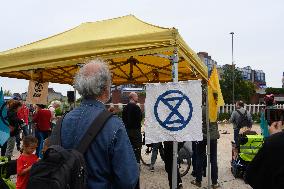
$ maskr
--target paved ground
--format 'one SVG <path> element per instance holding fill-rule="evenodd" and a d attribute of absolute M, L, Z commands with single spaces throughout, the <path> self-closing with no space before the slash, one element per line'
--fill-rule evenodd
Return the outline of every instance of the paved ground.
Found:
<path fill-rule="evenodd" d="M 218 158 L 219 176 L 219 180 L 222 189 L 252 189 L 249 185 L 245 184 L 243 180 L 239 179 L 235 179 L 232 175 L 230 171 L 231 149 L 231 141 L 233 138 L 233 131 L 232 126 L 228 124 L 220 125 L 219 126 L 220 133 L 228 132 L 226 134 L 221 134 L 221 137 L 218 141 Z M 150 172 L 147 166 L 141 165 L 141 189 L 168 189 L 169 187 L 166 173 L 164 169 L 164 164 L 160 157 L 158 157 L 155 167 L 155 172 Z M 184 189 L 196 189 L 196 187 L 189 183 L 194 179 L 191 175 L 192 167 L 188 174 L 182 178 L 183 182 Z M 206 188 L 207 184 L 207 177 L 203 179 L 202 184 L 202 188 Z M 150 162 L 150 155 L 145 155 L 145 149 L 142 153 L 144 159 L 148 159 Z M 14 158 L 18 157 L 19 153 L 15 150 L 15 154 Z M 255 129 L 258 130 L 259 126 L 254 126 Z M 15 181 L 15 178 L 12 179 Z"/>
<path fill-rule="evenodd" d="M 229 134 L 221 134 L 221 138 L 218 141 L 218 157 L 219 177 L 219 181 L 221 185 L 221 188 L 226 189 L 251 189 L 250 185 L 245 184 L 243 180 L 239 179 L 235 179 L 232 175 L 230 170 L 231 152 L 231 142 L 233 138 L 233 130 L 231 125 L 227 124 L 227 125 L 219 125 L 220 134 L 225 131 Z M 160 158 L 157 161 L 155 168 L 155 172 L 150 172 L 146 166 L 142 166 L 141 175 L 141 183 L 142 189 L 168 189 L 169 187 L 166 173 L 164 169 L 164 164 Z M 190 175 L 192 168 L 189 174 L 182 178 L 183 182 L 184 189 L 194 189 L 199 188 L 189 183 L 195 179 Z M 207 181 L 207 177 L 203 179 L 202 184 L 202 188 L 206 188 L 208 182 Z M 145 155 L 142 155 L 146 158 L 150 158 Z M 257 129 L 258 126 L 253 126 Z"/>

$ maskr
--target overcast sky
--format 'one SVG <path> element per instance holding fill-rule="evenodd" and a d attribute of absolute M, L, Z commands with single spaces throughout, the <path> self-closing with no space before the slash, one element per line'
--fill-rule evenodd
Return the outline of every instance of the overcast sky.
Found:
<path fill-rule="evenodd" d="M 273 87 L 281 87 L 282 72 L 284 72 L 284 60 L 282 57 L 284 50 L 284 26 L 283 22 L 284 14 L 284 0 L 233 0 L 150 0 L 112 0 L 114 1 L 84 0 L 80 1 L 76 0 L 27 0 L 23 1 L 17 0 L 7 0 L 1 2 L 0 11 L 1 28 L 0 33 L 0 51 L 2 51 L 42 39 L 74 27 L 83 22 L 91 22 L 131 14 L 146 22 L 165 27 L 176 27 L 186 42 L 195 52 L 204 51 L 208 52 L 219 65 L 227 64 L 231 64 L 231 35 L 228 33 L 235 32 L 234 45 L 235 62 L 238 67 L 250 66 L 254 69 L 262 69 L 266 74 L 267 85 Z M 24 80 L 9 79 L 0 77 L 0 86 L 13 92 L 25 92 L 28 87 L 28 82 Z M 50 84 L 56 90 L 66 95 L 66 91 L 73 88 L 68 85 Z"/>

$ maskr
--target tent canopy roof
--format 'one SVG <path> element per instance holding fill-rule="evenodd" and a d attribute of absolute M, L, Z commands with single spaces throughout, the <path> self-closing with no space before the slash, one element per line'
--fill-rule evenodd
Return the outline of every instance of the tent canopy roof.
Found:
<path fill-rule="evenodd" d="M 175 28 L 164 28 L 152 25 L 144 22 L 131 15 L 103 21 L 84 23 L 74 28 L 64 32 L 39 41 L 6 51 L 0 53 L 0 76 L 14 78 L 39 80 L 60 83 L 72 84 L 74 75 L 78 69 L 80 64 L 84 63 L 88 60 L 96 58 L 103 58 L 108 62 L 113 75 L 113 83 L 118 85 L 128 83 L 166 82 L 172 80 L 171 71 L 171 65 L 168 55 L 172 55 L 174 50 L 177 49 L 179 56 L 179 79 L 184 80 L 200 78 L 207 78 L 207 68 L 200 60 L 194 51 L 189 48 L 183 40 Z"/>

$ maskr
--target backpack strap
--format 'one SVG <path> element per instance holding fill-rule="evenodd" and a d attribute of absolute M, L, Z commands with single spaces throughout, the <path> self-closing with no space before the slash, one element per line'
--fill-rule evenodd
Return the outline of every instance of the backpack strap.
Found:
<path fill-rule="evenodd" d="M 44 155 L 44 158 L 47 157 L 50 152 L 57 152 L 61 154 L 64 159 L 68 159 L 70 158 L 70 154 L 67 152 L 66 151 L 63 147 L 57 145 L 53 145 L 49 147 L 46 151 Z"/>
<path fill-rule="evenodd" d="M 87 151 L 88 147 L 93 140 L 94 140 L 97 135 L 102 129 L 104 126 L 106 122 L 113 114 L 108 111 L 104 110 L 104 111 L 100 113 L 92 123 L 91 125 L 86 132 L 79 144 L 76 148 L 76 150 L 83 154 Z"/>
<path fill-rule="evenodd" d="M 64 118 L 67 113 L 65 113 L 57 122 L 55 127 L 53 128 L 50 142 L 50 145 L 57 145 L 61 146 L 61 131 L 62 123 Z"/>
<path fill-rule="evenodd" d="M 247 111 L 246 109 L 243 115 L 239 110 L 236 110 L 240 116 L 242 121 L 247 117 L 248 119 L 247 115 Z M 237 123 L 240 124 L 240 122 Z"/>
<path fill-rule="evenodd" d="M 243 115 L 239 110 L 236 110 L 238 113 L 242 118 L 247 115 L 247 111 L 246 109 Z"/>

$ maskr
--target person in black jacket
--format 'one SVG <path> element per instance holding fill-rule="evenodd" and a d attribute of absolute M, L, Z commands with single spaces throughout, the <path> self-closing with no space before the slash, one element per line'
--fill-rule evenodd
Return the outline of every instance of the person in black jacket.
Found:
<path fill-rule="evenodd" d="M 142 116 L 142 112 L 140 108 L 137 104 L 138 100 L 138 96 L 135 92 L 131 92 L 129 95 L 129 102 L 123 109 L 122 115 L 122 119 L 125 125 L 128 135 L 134 151 L 137 161 L 137 163 L 140 163 L 140 158 L 142 142 L 141 127 Z"/>
<path fill-rule="evenodd" d="M 168 181 L 170 189 L 174 189 L 172 187 L 172 179 L 173 161 L 173 142 L 171 141 L 165 141 L 164 144 L 164 155 L 165 169 L 167 173 L 168 177 Z M 182 181 L 180 173 L 178 167 L 177 168 L 177 189 L 183 189 Z M 183 143 L 178 143 L 178 151 L 180 150 L 183 145 Z"/>
<path fill-rule="evenodd" d="M 196 186 L 201 187 L 202 183 L 202 176 L 206 176 L 207 156 L 206 157 L 207 138 L 207 134 L 206 113 L 206 107 L 205 104 L 202 108 L 202 126 L 203 140 L 201 141 L 196 142 L 196 147 L 195 151 L 196 155 L 196 166 L 195 168 L 196 178 L 190 183 Z M 217 141 L 220 137 L 218 126 L 217 122 L 210 122 L 209 124 L 210 146 L 210 155 L 211 171 L 211 175 L 212 187 L 213 189 L 218 188 L 220 188 L 220 184 L 218 182 L 218 173 L 217 152 Z"/>
<path fill-rule="evenodd" d="M 122 119 L 126 128 L 127 133 L 131 143 L 136 159 L 138 164 L 140 164 L 141 153 L 142 143 L 141 126 L 142 116 L 142 112 L 139 106 L 137 105 L 138 101 L 138 96 L 135 92 L 131 92 L 129 95 L 129 102 L 123 109 L 122 115 Z M 138 183 L 135 189 L 139 189 L 139 180 Z"/>
<path fill-rule="evenodd" d="M 252 188 L 257 189 L 284 189 L 284 166 L 283 162 L 284 158 L 284 133 L 282 130 L 283 121 L 273 122 L 269 127 L 269 131 L 271 135 L 266 139 L 262 147 L 249 165 L 246 174 L 246 181 Z"/>
<path fill-rule="evenodd" d="M 20 109 L 22 105 L 21 102 L 17 101 L 18 100 L 13 100 L 9 105 L 7 113 L 8 120 L 9 124 L 10 132 L 10 136 L 7 142 L 7 146 L 5 154 L 6 157 L 11 158 L 13 153 L 13 150 L 15 146 L 16 139 L 16 135 L 18 135 L 20 131 L 20 127 L 23 122 L 22 120 L 18 118 L 17 113 L 19 109 Z"/>

